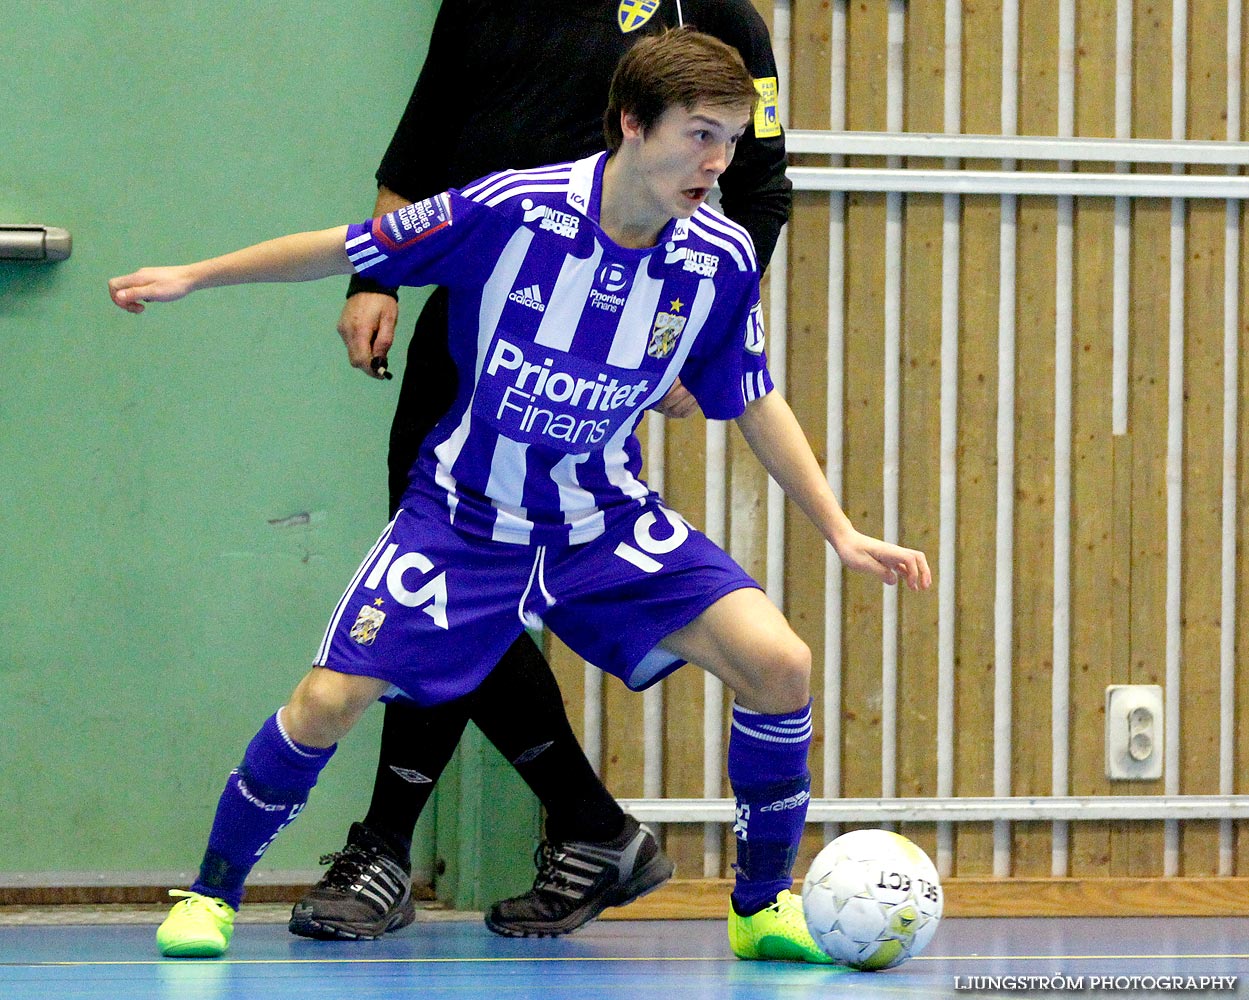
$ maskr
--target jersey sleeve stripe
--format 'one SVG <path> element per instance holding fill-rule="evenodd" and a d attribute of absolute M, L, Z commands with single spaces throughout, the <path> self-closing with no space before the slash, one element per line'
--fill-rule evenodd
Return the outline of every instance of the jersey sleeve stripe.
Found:
<path fill-rule="evenodd" d="M 353 265 L 358 274 L 388 259 L 387 255 L 378 254 L 378 255 L 366 260 L 362 263 L 356 263 L 353 259 Z"/>
<path fill-rule="evenodd" d="M 537 181 L 531 181 L 507 189 L 478 197 L 475 200 L 490 207 L 494 207 L 519 196 L 527 194 L 542 194 L 559 193 L 567 188 L 566 182 L 553 181 L 544 183 Z"/>
<path fill-rule="evenodd" d="M 758 263 L 752 238 L 746 229 L 718 212 L 704 207 L 690 220 L 699 222 L 705 229 L 713 231 L 730 239 L 742 248 L 754 268 L 758 270 Z"/>
<path fill-rule="evenodd" d="M 506 171 L 488 176 L 482 180 L 463 189 L 464 196 L 473 200 L 481 201 L 509 185 L 539 182 L 555 182 L 555 190 L 562 184 L 566 184 L 571 168 L 567 165 L 562 165 L 557 167 L 523 171 Z"/>
<path fill-rule="evenodd" d="M 702 226 L 695 219 L 691 219 L 690 230 L 695 233 L 703 240 L 728 252 L 741 271 L 757 270 L 757 264 L 753 253 L 748 244 L 744 245 L 721 236 Z"/>

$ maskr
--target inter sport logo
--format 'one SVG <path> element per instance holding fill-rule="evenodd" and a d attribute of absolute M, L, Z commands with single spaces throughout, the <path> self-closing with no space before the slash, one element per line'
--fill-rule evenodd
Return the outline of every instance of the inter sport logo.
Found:
<path fill-rule="evenodd" d="M 569 239 L 575 238 L 579 230 L 579 217 L 574 214 L 563 212 L 545 205 L 535 205 L 532 199 L 526 198 L 520 203 L 524 212 L 523 219 L 527 224 L 540 219 L 539 228 Z"/>

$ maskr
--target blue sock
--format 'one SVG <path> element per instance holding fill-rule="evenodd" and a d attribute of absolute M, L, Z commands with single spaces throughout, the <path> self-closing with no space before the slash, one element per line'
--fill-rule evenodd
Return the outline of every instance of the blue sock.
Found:
<path fill-rule="evenodd" d="M 801 710 L 780 715 L 757 714 L 734 704 L 728 756 L 728 776 L 736 798 L 736 820 L 733 828 L 737 842 L 736 879 L 732 899 L 735 910 L 746 917 L 773 903 L 780 891 L 791 889 L 793 868 L 805 821 L 810 784 L 807 760 L 812 731 L 810 702 Z"/>
<path fill-rule="evenodd" d="M 268 718 L 249 745 L 240 766 L 230 774 L 219 802 L 198 879 L 191 887 L 191 891 L 222 899 L 237 910 L 240 905 L 245 878 L 279 832 L 300 813 L 321 771 L 337 747 L 322 749 L 300 745 L 288 736 L 276 714 Z"/>

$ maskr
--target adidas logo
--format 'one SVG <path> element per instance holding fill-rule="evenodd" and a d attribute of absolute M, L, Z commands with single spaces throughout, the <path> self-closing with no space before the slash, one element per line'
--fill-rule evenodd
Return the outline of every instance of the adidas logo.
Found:
<path fill-rule="evenodd" d="M 523 289 L 515 289 L 509 294 L 508 299 L 538 312 L 544 312 L 546 307 L 542 300 L 539 284 L 534 284 Z"/>

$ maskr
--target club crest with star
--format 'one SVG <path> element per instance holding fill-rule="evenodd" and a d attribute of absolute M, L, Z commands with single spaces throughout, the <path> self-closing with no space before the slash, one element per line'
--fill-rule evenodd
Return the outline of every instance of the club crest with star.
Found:
<path fill-rule="evenodd" d="M 687 317 L 679 314 L 685 304 L 678 298 L 670 301 L 669 311 L 657 313 L 655 319 L 647 349 L 648 356 L 658 359 L 667 358 L 674 349 L 677 341 L 687 322 Z"/>

